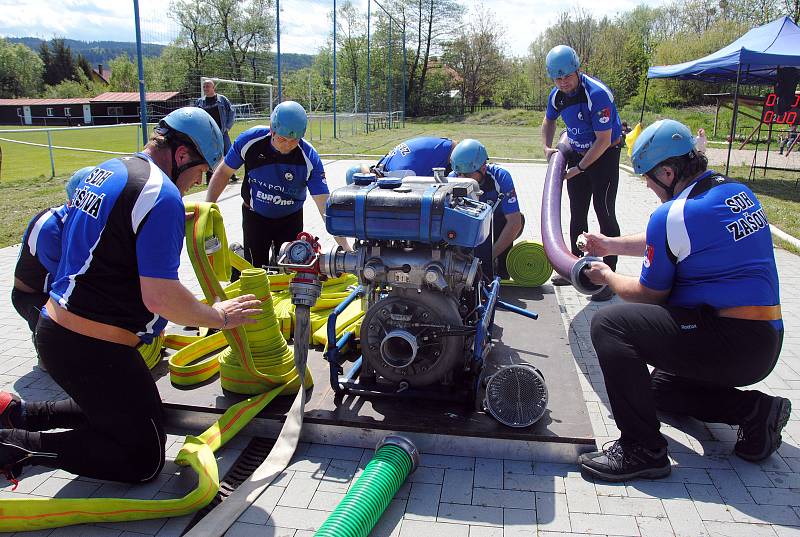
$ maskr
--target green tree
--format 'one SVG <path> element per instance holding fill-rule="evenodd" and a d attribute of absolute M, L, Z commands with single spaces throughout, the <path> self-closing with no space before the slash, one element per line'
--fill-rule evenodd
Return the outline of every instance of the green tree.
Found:
<path fill-rule="evenodd" d="M 39 55 L 43 65 L 43 79 L 44 83 L 49 84 L 56 84 L 57 82 L 50 79 L 49 76 L 49 67 L 53 62 L 53 54 L 51 50 L 47 41 L 42 41 L 39 48 Z"/>
<path fill-rule="evenodd" d="M 86 78 L 91 79 L 92 73 L 92 68 L 89 63 L 85 56 L 79 53 L 76 60 L 76 68 L 81 70 L 81 71 L 85 76 Z"/>
<path fill-rule="evenodd" d="M 302 104 L 309 113 L 325 110 L 330 108 L 332 99 L 332 92 L 330 86 L 324 82 L 321 74 L 319 70 L 312 67 L 290 71 L 283 79 L 283 92 L 284 98 L 294 100 Z"/>
<path fill-rule="evenodd" d="M 532 81 L 527 72 L 527 63 L 524 59 L 512 58 L 505 60 L 504 72 L 507 74 L 497 82 L 494 89 L 493 100 L 507 109 L 517 105 L 528 104 L 533 104 L 534 91 Z"/>
<path fill-rule="evenodd" d="M 671 38 L 660 43 L 654 52 L 652 60 L 652 65 L 669 65 L 697 59 L 719 49 L 733 41 L 744 33 L 750 27 L 739 22 L 722 20 L 714 24 L 707 30 L 699 35 L 692 32 L 680 33 Z M 656 80 L 650 83 L 655 103 L 671 106 L 681 106 L 698 104 L 704 101 L 703 94 L 720 92 L 720 88 L 718 84 L 690 81 Z"/>
<path fill-rule="evenodd" d="M 109 86 L 109 91 L 126 92 L 138 91 L 138 68 L 130 59 L 126 54 L 121 54 L 109 62 L 109 66 L 111 70 L 112 74 Z"/>
<path fill-rule="evenodd" d="M 366 87 L 359 87 L 366 71 L 366 17 L 354 6 L 350 0 L 345 0 L 339 9 L 337 15 L 337 68 L 338 86 L 337 99 L 345 103 L 345 109 L 355 111 L 364 107 L 359 104 L 361 94 L 366 91 Z M 347 81 L 344 88 L 341 87 L 343 79 Z M 346 92 L 340 91 L 345 88 Z"/>
<path fill-rule="evenodd" d="M 445 45 L 443 58 L 446 64 L 453 68 L 459 76 L 462 104 L 472 107 L 480 103 L 481 98 L 490 96 L 496 83 L 505 76 L 505 67 L 502 46 L 503 29 L 491 12 L 482 6 L 475 6 L 469 20 L 460 31 L 458 37 Z"/>
<path fill-rule="evenodd" d="M 411 44 L 409 52 L 408 81 L 406 92 L 406 98 L 410 112 L 415 115 L 422 104 L 426 81 L 431 66 L 430 62 L 432 51 L 440 48 L 452 35 L 453 30 L 459 26 L 464 9 L 456 0 L 405 0 L 405 8 L 404 15 L 408 13 L 408 38 Z"/>
<path fill-rule="evenodd" d="M 55 85 L 64 80 L 77 80 L 76 67 L 75 61 L 71 49 L 66 44 L 64 38 L 57 38 L 52 40 L 51 45 L 52 49 L 49 58 L 49 63 L 45 63 L 45 73 L 44 80 L 46 84 Z"/>
<path fill-rule="evenodd" d="M 41 90 L 44 64 L 38 55 L 25 45 L 8 43 L 5 39 L 0 39 L 0 97 L 7 98 L 14 98 L 30 96 L 35 96 Z"/>

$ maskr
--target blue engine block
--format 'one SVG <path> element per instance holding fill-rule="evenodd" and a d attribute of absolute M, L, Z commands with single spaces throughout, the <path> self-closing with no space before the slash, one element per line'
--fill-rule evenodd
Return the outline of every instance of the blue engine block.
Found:
<path fill-rule="evenodd" d="M 334 190 L 328 200 L 325 217 L 327 232 L 337 236 L 354 237 L 361 240 L 394 240 L 418 242 L 435 245 L 442 243 L 447 245 L 473 248 L 484 242 L 490 234 L 492 209 L 488 204 L 478 201 L 478 184 L 470 179 L 444 183 L 437 183 L 425 178 L 408 177 L 401 180 L 396 178 L 382 178 L 368 184 L 354 184 Z"/>

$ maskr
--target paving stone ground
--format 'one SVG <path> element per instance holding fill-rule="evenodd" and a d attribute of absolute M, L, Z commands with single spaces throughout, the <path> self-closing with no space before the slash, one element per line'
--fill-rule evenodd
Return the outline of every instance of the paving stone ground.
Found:
<path fill-rule="evenodd" d="M 731 455 L 737 432 L 731 426 L 672 419 L 662 429 L 669 439 L 674 472 L 666 480 L 608 484 L 581 477 L 577 465 L 513 460 L 423 455 L 422 466 L 400 490 L 373 532 L 375 536 L 497 537 L 579 535 L 664 536 L 800 536 L 800 424 L 796 411 L 785 429 L 781 450 L 760 464 L 751 464 Z M 321 444 L 302 444 L 282 478 L 253 504 L 228 531 L 229 537 L 310 537 L 347 491 L 372 456 L 371 450 Z M 98 497 L 175 498 L 191 488 L 194 480 L 171 462 L 189 431 L 170 431 L 167 466 L 155 482 L 135 487 L 93 480 L 43 468 L 29 469 L 16 492 L 0 488 L 0 497 Z M 617 438 L 616 428 L 588 330 L 591 317 L 601 307 L 569 288 L 555 288 L 592 425 L 599 444 Z M 0 389 L 15 391 L 30 400 L 63 397 L 63 392 L 38 367 L 27 327 L 7 300 L 0 303 Z M 772 374 L 755 388 L 791 399 L 796 408 L 800 408 L 800 279 L 797 256 L 776 249 L 786 332 L 781 359 Z M 187 518 L 112 524 L 98 524 L 19 534 L 26 535 L 117 537 L 180 535 Z M 657 201 L 640 180 L 622 172 L 617 207 L 622 233 L 640 232 Z M 539 216 L 544 167 L 538 164 L 509 164 L 528 223 L 523 238 L 539 239 Z M 241 239 L 238 185 L 228 190 L 220 202 L 231 241 Z M 17 247 L 0 249 L 0 294 L 9 297 Z M 221 475 L 245 446 L 248 438 L 237 438 L 219 453 Z M 315 208 L 308 206 L 306 227 L 331 244 Z M 326 163 L 330 184 L 338 186 L 350 161 Z M 639 259 L 623 258 L 618 266 L 621 273 L 637 274 Z M 197 292 L 198 287 L 185 260 L 181 279 Z"/>

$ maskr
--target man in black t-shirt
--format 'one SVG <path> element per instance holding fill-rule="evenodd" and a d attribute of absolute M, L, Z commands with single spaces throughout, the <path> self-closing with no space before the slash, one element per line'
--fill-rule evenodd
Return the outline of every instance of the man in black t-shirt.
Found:
<path fill-rule="evenodd" d="M 231 143 L 229 132 L 232 127 L 235 120 L 235 111 L 227 97 L 221 94 L 216 93 L 215 82 L 210 79 L 204 79 L 202 85 L 204 96 L 196 100 L 195 106 L 202 108 L 213 118 L 222 133 L 225 153 L 230 149 Z M 210 179 L 210 173 L 206 178 L 207 184 Z M 232 176 L 231 180 L 236 183 L 236 177 Z"/>

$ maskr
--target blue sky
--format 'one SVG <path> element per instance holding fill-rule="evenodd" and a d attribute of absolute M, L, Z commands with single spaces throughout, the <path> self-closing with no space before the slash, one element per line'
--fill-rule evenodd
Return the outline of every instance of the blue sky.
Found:
<path fill-rule="evenodd" d="M 98 40 L 133 41 L 135 37 L 133 19 L 133 1 L 128 0 L 0 0 L 0 36 L 34 36 L 48 39 L 57 36 L 87 41 Z M 506 51 L 514 55 L 524 55 L 531 40 L 555 20 L 559 11 L 578 5 L 598 16 L 613 16 L 617 13 L 631 9 L 642 2 L 651 5 L 663 4 L 666 0 L 616 0 L 568 2 L 553 0 L 484 0 L 483 5 L 494 11 L 506 30 Z M 328 14 L 333 4 L 332 0 L 281 0 L 281 48 L 283 52 L 315 53 L 324 42 L 329 31 Z M 176 26 L 167 16 L 169 0 L 140 0 L 143 40 L 166 43 L 178 32 Z M 355 5 L 366 9 L 366 0 L 353 0 Z"/>

